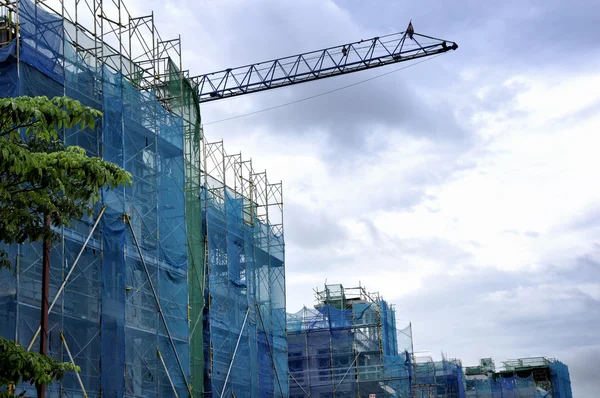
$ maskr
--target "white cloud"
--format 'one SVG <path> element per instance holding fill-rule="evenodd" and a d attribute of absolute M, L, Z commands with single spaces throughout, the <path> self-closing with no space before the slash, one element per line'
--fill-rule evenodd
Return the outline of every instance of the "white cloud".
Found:
<path fill-rule="evenodd" d="M 565 117 L 599 101 L 600 101 L 600 74 L 571 77 L 565 80 L 560 76 L 544 76 L 543 79 L 537 76 L 516 76 L 506 81 L 505 85 L 509 87 L 514 84 L 524 85 L 529 88 L 517 96 L 516 101 L 518 108 L 530 114 L 530 127 L 539 127 L 551 121 Z"/>

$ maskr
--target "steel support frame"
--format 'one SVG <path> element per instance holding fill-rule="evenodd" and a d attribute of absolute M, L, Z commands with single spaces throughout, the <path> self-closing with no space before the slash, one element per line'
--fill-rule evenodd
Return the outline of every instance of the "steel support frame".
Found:
<path fill-rule="evenodd" d="M 219 397 L 222 398 L 226 390 L 230 374 L 239 346 L 242 336 L 244 330 L 248 319 L 249 312 L 251 307 L 248 305 L 244 318 L 238 337 L 232 356 L 228 369 L 224 383 L 223 389 Z"/>
<path fill-rule="evenodd" d="M 67 284 L 72 273 L 77 265 L 80 258 L 86 248 L 88 243 L 91 238 L 104 214 L 106 207 L 103 207 L 98 217 L 86 239 L 82 246 L 80 251 L 77 256 L 69 271 L 65 277 L 61 285 L 52 302 L 48 308 L 48 315 L 51 313 L 53 308 L 63 292 Z M 27 348 L 27 351 L 32 350 L 31 349 L 41 330 L 41 326 L 38 327 L 31 340 Z"/>
<path fill-rule="evenodd" d="M 174 342 L 172 335 L 169 328 L 157 293 L 147 266 L 145 260 L 141 247 L 140 247 L 133 227 L 130 221 L 129 216 L 125 216 L 126 221 L 131 233 L 143 267 L 156 304 L 159 315 L 164 327 L 171 346 L 183 379 L 190 396 L 191 394 L 191 389 L 187 379 L 187 376 L 185 372 Z"/>
<path fill-rule="evenodd" d="M 189 79 L 189 71 L 183 70 L 181 58 L 181 39 L 164 39 L 158 31 L 153 14 L 142 16 L 133 16 L 122 0 L 57 0 L 58 7 L 41 1 L 34 1 L 35 6 L 63 18 L 63 30 L 65 41 L 72 44 L 79 57 L 78 62 L 84 62 L 93 69 L 105 68 L 112 73 L 118 72 L 126 80 L 141 90 L 154 92 L 161 103 L 168 109 L 172 109 L 175 101 L 181 101 L 181 93 L 170 93 L 164 96 L 165 86 L 169 83 L 168 64 L 170 58 L 179 68 L 179 80 L 188 79 L 193 85 L 194 79 Z M 203 185 L 211 200 L 224 203 L 224 187 L 230 182 L 236 195 L 243 198 L 244 221 L 253 226 L 256 220 L 268 224 L 275 236 L 283 236 L 283 195 L 281 183 L 269 184 L 265 173 L 255 173 L 251 159 L 243 159 L 241 154 L 228 155 L 224 152 L 223 143 L 207 143 L 202 133 L 199 144 L 190 149 L 200 168 L 198 186 Z M 15 16 L 15 28 L 19 30 L 19 0 L 3 2 L 0 7 L 8 7 Z M 210 264 L 207 260 L 203 271 L 207 279 L 210 272 Z M 209 180 L 222 182 L 220 188 L 211 188 Z M 100 81 L 94 88 L 97 95 L 103 93 Z M 268 272 L 262 282 L 266 287 L 270 285 Z M 266 250 L 270 252 L 268 237 L 257 237 L 265 240 Z M 80 347 L 87 347 L 91 342 L 81 342 Z M 208 167 L 212 161 L 214 168 Z M 281 252 L 284 247 L 277 247 Z"/>
<path fill-rule="evenodd" d="M 198 85 L 200 102 L 203 103 L 276 88 L 364 70 L 396 63 L 409 61 L 442 53 L 456 49 L 457 45 L 452 42 L 417 33 L 400 32 L 380 37 L 371 38 L 324 49 L 219 71 L 192 77 L 193 81 Z"/>
<path fill-rule="evenodd" d="M 60 336 L 62 341 L 68 355 L 70 361 L 72 365 L 76 366 L 75 362 L 68 345 L 64 335 L 61 331 Z M 83 383 L 80 376 L 78 372 L 75 372 L 76 377 L 82 391 L 84 398 L 87 398 L 88 396 Z"/>
<path fill-rule="evenodd" d="M 272 233 L 283 238 L 283 191 L 281 182 L 274 184 L 269 184 L 265 172 L 258 173 L 254 171 L 251 159 L 244 159 L 241 153 L 233 154 L 227 154 L 224 147 L 223 141 L 210 142 L 205 139 L 201 141 L 202 151 L 202 181 L 205 192 L 203 204 L 205 209 L 214 208 L 226 214 L 228 205 L 226 191 L 235 198 L 242 200 L 244 223 L 253 227 L 258 222 L 267 226 Z M 256 287 L 256 293 L 261 292 L 266 293 L 266 297 L 257 297 L 257 301 L 268 303 L 270 298 L 271 278 L 272 274 L 268 263 L 262 271 L 257 269 L 255 278 L 256 282 L 261 288 Z M 260 228 L 255 228 L 254 242 L 257 250 L 261 249 L 270 254 L 272 250 L 271 245 L 283 253 L 283 245 L 277 242 L 272 242 L 268 235 L 263 235 Z M 210 276 L 215 258 L 207 257 L 209 260 L 206 265 L 205 269 Z M 210 295 L 210 285 L 207 290 L 210 297 L 209 306 L 213 307 L 218 299 Z M 211 225 L 205 220 L 205 231 L 207 237 L 211 235 Z M 264 330 L 269 335 L 273 333 L 273 325 L 264 325 Z M 212 373 L 214 356 L 210 354 L 209 361 L 209 374 Z M 285 325 L 281 325 L 282 329 L 282 335 L 285 339 Z M 285 287 L 281 286 L 282 297 L 285 297 Z M 210 244 L 207 238 L 207 251 L 211 251 Z M 211 353 L 216 349 L 211 342 Z M 254 253 L 246 253 L 246 256 L 254 256 Z M 218 260 L 222 262 L 227 261 L 227 258 Z M 280 275 L 282 285 L 284 275 Z M 229 303 L 221 303 L 228 307 Z M 271 349 L 270 355 L 274 355 Z"/>
<path fill-rule="evenodd" d="M 168 81 L 166 71 L 168 58 L 172 60 L 181 67 L 181 39 L 163 40 L 154 23 L 153 15 L 140 17 L 131 15 L 125 4 L 120 0 L 58 0 L 59 7 L 52 6 L 45 2 L 33 0 L 34 6 L 63 18 L 63 31 L 66 41 L 72 44 L 79 55 L 81 61 L 96 69 L 105 68 L 113 72 L 118 72 L 140 90 L 153 91 L 157 93 Z M 103 209 L 73 265 L 64 279 L 63 283 L 49 308 L 48 313 L 53 309 L 80 257 L 104 212 Z M 20 23 L 19 12 L 19 0 L 10 2 L 6 1 L 0 4 L 0 8 L 6 9 L 14 18 L 17 41 L 21 38 L 18 32 Z M 30 350 L 40 331 L 39 327 L 29 345 Z M 79 344 L 82 352 L 90 343 L 86 341 Z M 100 84 L 94 88 L 98 94 L 103 90 Z M 169 101 L 178 100 L 177 96 L 170 96 Z M 17 44 L 17 59 L 19 59 L 19 48 Z M 179 72 L 180 78 L 185 74 Z"/>

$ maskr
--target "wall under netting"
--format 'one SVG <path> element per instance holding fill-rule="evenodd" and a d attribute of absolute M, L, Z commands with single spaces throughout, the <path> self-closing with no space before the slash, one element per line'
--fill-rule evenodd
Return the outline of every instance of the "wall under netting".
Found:
<path fill-rule="evenodd" d="M 133 175 L 133 186 L 104 193 L 92 216 L 59 231 L 62 239 L 52 248 L 50 280 L 50 301 L 57 300 L 49 317 L 49 354 L 62 361 L 68 361 L 67 346 L 81 372 L 82 390 L 74 373 L 68 373 L 63 381 L 48 388 L 48 396 L 84 396 L 83 389 L 89 397 L 156 397 L 161 396 L 188 395 L 189 371 L 189 353 L 187 253 L 185 214 L 183 120 L 163 107 L 152 90 L 139 91 L 120 71 L 106 65 L 112 50 L 96 37 L 89 35 L 65 20 L 45 10 L 39 2 L 19 0 L 18 7 L 20 38 L 5 46 L 0 65 L 0 96 L 7 97 L 22 95 L 69 96 L 102 111 L 103 115 L 94 129 L 62 131 L 66 144 L 82 146 L 90 156 L 100 156 L 121 166 Z M 27 346 L 33 338 L 40 321 L 41 279 L 41 251 L 38 243 L 10 247 L 14 270 L 1 272 L 0 298 L 1 334 Z M 18 393 L 23 389 L 32 394 L 32 386 L 19 386 Z M 71 44 L 73 31 L 77 32 L 77 45 Z M 68 274 L 70 278 L 59 295 L 59 289 Z M 35 339 L 32 349 L 38 351 L 39 339 Z"/>
<path fill-rule="evenodd" d="M 413 398 L 466 398 L 465 385 L 465 379 L 461 364 L 456 360 L 450 360 L 434 361 L 429 357 L 420 357 L 415 359 L 413 366 L 414 371 L 413 386 Z"/>
<path fill-rule="evenodd" d="M 207 273 L 205 253 L 205 236 L 203 236 L 202 189 L 201 162 L 203 137 L 197 87 L 191 80 L 183 77 L 173 60 L 169 58 L 167 66 L 168 83 L 161 88 L 161 94 L 163 98 L 171 98 L 168 102 L 169 108 L 183 119 L 184 136 L 185 180 L 186 204 L 186 217 L 188 252 L 188 275 L 190 338 L 190 356 L 192 395 L 196 398 L 207 397 L 203 393 L 205 366 L 203 320 L 205 308 L 205 297 L 208 277 Z"/>
<path fill-rule="evenodd" d="M 317 292 L 319 304 L 313 309 L 305 308 L 298 312 L 287 316 L 289 381 L 290 397 L 367 397 L 374 393 L 376 397 L 411 397 L 412 369 L 410 328 L 397 331 L 395 323 L 395 310 L 376 295 L 370 294 L 349 295 L 341 285 L 328 285 L 324 292 Z M 398 334 L 403 338 L 399 345 Z"/>
<path fill-rule="evenodd" d="M 555 359 L 550 359 L 543 357 L 536 357 L 511 360 L 503 362 L 504 367 L 500 371 L 487 374 L 481 373 L 481 367 L 471 367 L 467 368 L 466 392 L 468 397 L 477 398 L 513 398 L 522 397 L 543 398 L 547 397 L 558 398 L 572 398 L 571 384 L 568 368 L 565 364 Z"/>
<path fill-rule="evenodd" d="M 0 49 L 0 95 L 67 95 L 104 112 L 94 131 L 63 131 L 66 144 L 83 146 L 89 154 L 117 163 L 133 174 L 134 186 L 105 193 L 93 216 L 61 231 L 62 242 L 53 249 L 50 299 L 59 297 L 50 317 L 52 325 L 50 353 L 64 361 L 66 344 L 71 348 L 88 396 L 172 396 L 174 388 L 179 396 L 285 396 L 288 390 L 287 349 L 285 334 L 285 290 L 282 183 L 270 184 L 265 172 L 254 172 L 251 161 L 225 154 L 222 143 L 207 143 L 202 136 L 196 86 L 181 66 L 181 39 L 163 39 L 156 29 L 153 15 L 132 16 L 121 0 L 60 0 L 61 9 L 51 10 L 49 3 L 20 0 L 0 5 L 0 15 L 6 23 L 8 39 Z M 39 244 L 8 248 L 16 266 L 13 273 L 3 271 L 0 292 L 6 309 L 1 333 L 27 344 L 39 323 L 40 259 Z M 82 392 L 71 373 L 62 384 L 50 388 L 50 394 L 76 396 Z M 71 278 L 59 295 L 59 287 L 72 269 Z M 66 336 L 61 346 L 61 331 Z"/>
<path fill-rule="evenodd" d="M 517 375 L 507 377 L 499 377 L 495 378 L 489 377 L 484 377 L 476 379 L 466 379 L 466 396 L 469 398 L 515 398 L 519 397 L 534 398 L 539 398 L 548 397 L 549 392 L 537 390 L 532 375 L 525 377 L 521 377 Z"/>
<path fill-rule="evenodd" d="M 550 361 L 549 366 L 552 385 L 553 398 L 572 398 L 572 393 L 570 377 L 569 371 L 567 365 L 555 359 Z"/>
<path fill-rule="evenodd" d="M 207 304 L 204 315 L 205 393 L 211 396 L 260 397 L 286 397 L 288 393 L 287 347 L 285 329 L 285 287 L 282 194 L 282 183 L 270 184 L 265 172 L 255 173 L 250 160 L 242 160 L 241 154 L 229 155 L 225 153 L 222 142 L 209 143 L 203 142 L 203 233 L 206 238 L 206 259 L 208 282 L 206 293 Z"/>

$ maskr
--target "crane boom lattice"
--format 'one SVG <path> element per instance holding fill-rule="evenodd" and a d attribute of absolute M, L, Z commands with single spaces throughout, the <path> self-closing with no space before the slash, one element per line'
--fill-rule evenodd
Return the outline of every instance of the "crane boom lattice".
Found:
<path fill-rule="evenodd" d="M 232 97 L 350 73 L 439 54 L 459 48 L 456 43 L 413 32 L 410 25 L 407 31 L 369 39 L 296 55 L 200 75 L 192 78 L 198 87 L 200 103 L 208 102 Z"/>

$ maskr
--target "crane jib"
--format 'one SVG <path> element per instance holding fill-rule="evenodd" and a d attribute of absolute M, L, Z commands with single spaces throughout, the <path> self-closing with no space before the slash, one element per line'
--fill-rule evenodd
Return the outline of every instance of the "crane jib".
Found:
<path fill-rule="evenodd" d="M 189 78 L 198 91 L 199 102 L 203 103 L 266 90 L 352 73 L 364 70 L 436 55 L 459 48 L 455 42 L 440 39 L 410 31 L 411 24 L 407 31 L 374 38 L 272 60 L 219 71 Z"/>

